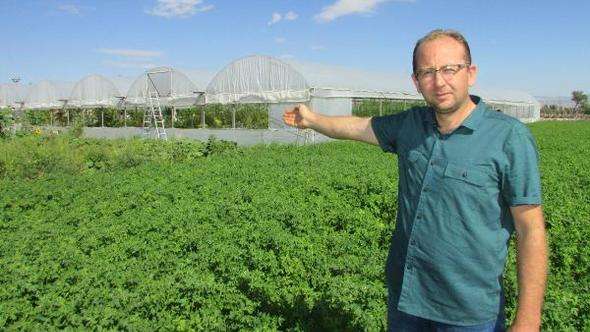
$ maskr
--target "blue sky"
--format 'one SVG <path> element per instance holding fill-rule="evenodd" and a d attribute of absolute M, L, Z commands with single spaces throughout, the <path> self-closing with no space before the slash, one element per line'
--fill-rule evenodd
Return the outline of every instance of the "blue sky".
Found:
<path fill-rule="evenodd" d="M 474 62 L 480 69 L 478 85 L 500 89 L 517 89 L 541 96 L 567 96 L 574 90 L 590 91 L 590 66 L 587 59 L 590 53 L 590 0 L 557 1 L 524 1 L 362 0 L 246 0 L 124 0 L 82 1 L 54 0 L 0 0 L 0 30 L 2 34 L 0 52 L 0 82 L 6 82 L 15 75 L 21 77 L 24 83 L 35 82 L 43 79 L 75 81 L 88 74 L 134 77 L 151 65 L 165 65 L 186 68 L 218 70 L 234 59 L 251 54 L 263 54 L 309 62 L 317 62 L 373 71 L 394 72 L 410 76 L 412 48 L 416 40 L 434 28 L 454 28 L 464 33 L 471 45 Z"/>

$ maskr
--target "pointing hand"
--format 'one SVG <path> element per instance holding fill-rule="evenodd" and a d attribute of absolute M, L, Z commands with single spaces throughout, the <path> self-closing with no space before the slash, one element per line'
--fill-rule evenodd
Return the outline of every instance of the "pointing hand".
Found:
<path fill-rule="evenodd" d="M 283 115 L 283 120 L 286 125 L 303 129 L 309 128 L 311 124 L 311 119 L 314 114 L 308 107 L 303 104 L 300 104 L 290 109 L 286 109 Z"/>

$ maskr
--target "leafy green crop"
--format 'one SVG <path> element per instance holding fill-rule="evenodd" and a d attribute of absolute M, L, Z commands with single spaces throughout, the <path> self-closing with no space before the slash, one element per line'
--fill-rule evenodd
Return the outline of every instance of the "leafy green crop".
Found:
<path fill-rule="evenodd" d="M 377 331 L 385 329 L 386 296 L 384 266 L 395 218 L 397 202 L 397 166 L 395 158 L 380 152 L 378 148 L 351 142 L 339 142 L 303 147 L 273 145 L 242 148 L 212 140 L 207 143 L 180 141 L 176 142 L 83 140 L 69 137 L 26 137 L 0 141 L 0 169 L 5 168 L 0 184 L 0 292 L 0 328 L 34 330 L 56 329 L 189 330 L 358 330 Z M 569 123 L 538 123 L 531 126 L 540 146 L 544 204 L 551 252 L 551 267 L 543 319 L 543 330 L 590 330 L 590 166 L 590 122 Z M 516 279 L 514 247 L 511 248 L 505 283 L 510 318 L 514 316 Z M 73 161 L 71 170 L 63 160 Z M 20 170 L 32 165 L 33 171 Z"/>

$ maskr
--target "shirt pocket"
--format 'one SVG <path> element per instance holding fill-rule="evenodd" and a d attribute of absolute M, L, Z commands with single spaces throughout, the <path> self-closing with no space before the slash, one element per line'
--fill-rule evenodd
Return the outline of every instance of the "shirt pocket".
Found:
<path fill-rule="evenodd" d="M 472 185 L 478 187 L 484 187 L 495 186 L 496 184 L 492 175 L 484 171 L 475 169 L 473 168 L 476 166 L 462 165 L 449 162 L 446 167 L 444 171 L 444 178 L 450 179 L 451 183 L 454 181 L 460 181 L 455 184 L 467 184 Z"/>
<path fill-rule="evenodd" d="M 440 195 L 436 198 L 440 205 L 440 211 L 448 211 L 465 220 L 477 220 L 484 223 L 490 222 L 487 227 L 494 228 L 500 227 L 499 222 L 501 216 L 501 208 L 498 203 L 499 197 L 499 185 L 492 171 L 492 167 L 488 170 L 479 165 L 471 164 L 471 165 L 449 162 L 443 172 L 443 177 L 439 187 Z"/>

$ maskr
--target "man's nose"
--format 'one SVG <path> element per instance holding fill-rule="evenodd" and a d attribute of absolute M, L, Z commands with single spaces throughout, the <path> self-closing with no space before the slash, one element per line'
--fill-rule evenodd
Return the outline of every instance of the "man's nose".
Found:
<path fill-rule="evenodd" d="M 439 71 L 437 71 L 433 74 L 435 75 L 434 78 L 435 85 L 441 87 L 439 86 L 444 86 L 446 83 L 446 81 L 443 76 L 441 72 Z"/>

